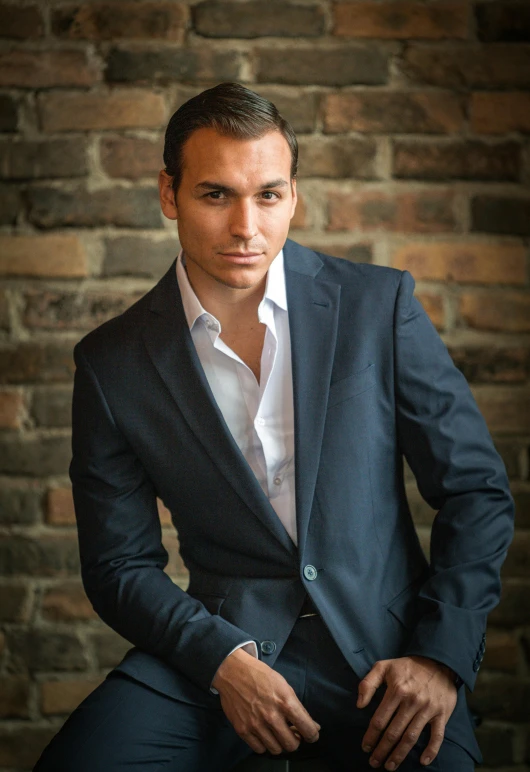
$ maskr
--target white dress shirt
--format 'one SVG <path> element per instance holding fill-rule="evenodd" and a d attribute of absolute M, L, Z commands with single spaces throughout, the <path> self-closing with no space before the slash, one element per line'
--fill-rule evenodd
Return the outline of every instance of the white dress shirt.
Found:
<path fill-rule="evenodd" d="M 177 261 L 177 278 L 187 321 L 198 356 L 215 399 L 231 433 L 264 492 L 293 542 L 297 544 L 294 472 L 294 421 L 291 352 L 284 269 L 283 251 L 279 252 L 269 268 L 264 295 L 258 309 L 258 319 L 266 328 L 261 360 L 261 375 L 259 384 L 252 371 L 220 337 L 221 325 L 215 317 L 204 309 L 191 286 L 185 268 L 185 257 L 181 251 Z"/>

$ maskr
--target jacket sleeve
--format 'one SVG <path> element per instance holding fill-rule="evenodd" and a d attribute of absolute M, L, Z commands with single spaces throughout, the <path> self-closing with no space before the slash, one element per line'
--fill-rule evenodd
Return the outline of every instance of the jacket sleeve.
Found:
<path fill-rule="evenodd" d="M 472 689 L 483 656 L 487 615 L 498 603 L 500 595 L 500 570 L 513 534 L 513 503 L 503 462 L 496 451 L 486 426 L 464 377 L 454 365 L 446 348 L 417 299 L 413 297 L 414 281 L 409 272 L 403 272 L 398 292 L 395 311 L 395 385 L 397 405 L 397 428 L 400 447 L 416 478 L 420 494 L 437 512 L 432 529 L 429 576 L 419 591 L 418 602 L 419 617 L 405 654 L 426 656 L 446 664 Z"/>
<path fill-rule="evenodd" d="M 141 463 L 115 422 L 93 369 L 78 344 L 74 352 L 77 367 L 74 386 L 72 425 L 72 442 L 73 456 L 70 468 L 78 532 L 82 578 L 86 593 L 96 612 L 114 630 L 139 648 L 160 658 L 204 689 L 208 689 L 220 664 L 232 650 L 253 638 L 219 616 L 210 614 L 202 604 L 176 585 L 164 572 L 168 557 L 161 541 L 161 531 L 154 488 Z"/>

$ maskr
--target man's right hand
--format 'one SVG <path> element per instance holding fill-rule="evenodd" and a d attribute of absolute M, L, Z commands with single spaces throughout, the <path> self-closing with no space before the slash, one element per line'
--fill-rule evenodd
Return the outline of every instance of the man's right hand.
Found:
<path fill-rule="evenodd" d="M 224 660 L 214 678 L 212 685 L 219 693 L 223 710 L 239 736 L 257 753 L 270 752 L 275 755 L 285 751 L 292 752 L 298 748 L 302 736 L 308 743 L 318 740 L 320 727 L 310 716 L 297 697 L 293 689 L 282 676 L 267 665 L 241 649 L 237 649 Z"/>

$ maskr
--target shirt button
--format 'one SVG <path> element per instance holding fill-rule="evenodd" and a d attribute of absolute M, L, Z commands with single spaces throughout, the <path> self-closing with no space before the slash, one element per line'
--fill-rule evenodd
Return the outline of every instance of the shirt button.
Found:
<path fill-rule="evenodd" d="M 318 574 L 317 569 L 312 565 L 309 564 L 304 567 L 303 572 L 304 577 L 309 581 L 312 581 L 316 579 Z"/>
<path fill-rule="evenodd" d="M 276 649 L 276 645 L 274 641 L 267 640 L 262 642 L 261 643 L 260 647 L 263 654 L 269 655 L 273 653 Z"/>
<path fill-rule="evenodd" d="M 276 477 L 275 477 L 273 481 L 275 485 L 280 486 L 282 482 L 282 478 L 278 476 Z"/>
<path fill-rule="evenodd" d="M 256 423 L 261 426 L 264 426 L 266 422 L 264 418 L 259 417 L 257 418 L 256 419 Z"/>

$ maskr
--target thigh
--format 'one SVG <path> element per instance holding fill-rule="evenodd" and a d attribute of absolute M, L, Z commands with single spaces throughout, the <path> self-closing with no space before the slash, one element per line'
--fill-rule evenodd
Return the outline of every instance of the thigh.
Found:
<path fill-rule="evenodd" d="M 238 737 L 222 711 L 174 700 L 121 673 L 112 673 L 72 714 L 43 753 L 33 772 L 93 772 L 98 769 L 107 772 L 121 772 L 140 769 L 145 772 L 201 772 L 206 769 L 216 771 L 228 769 L 237 761 L 250 753 L 248 746 Z"/>

